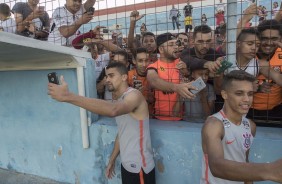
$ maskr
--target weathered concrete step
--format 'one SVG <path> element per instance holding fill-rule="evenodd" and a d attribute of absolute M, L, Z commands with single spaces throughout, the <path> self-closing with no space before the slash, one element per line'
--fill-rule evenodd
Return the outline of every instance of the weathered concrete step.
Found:
<path fill-rule="evenodd" d="M 0 184 L 69 184 L 67 183 L 59 182 L 45 178 L 43 178 L 38 176 L 27 174 L 25 174 L 9 170 L 1 169 L 0 170 Z"/>

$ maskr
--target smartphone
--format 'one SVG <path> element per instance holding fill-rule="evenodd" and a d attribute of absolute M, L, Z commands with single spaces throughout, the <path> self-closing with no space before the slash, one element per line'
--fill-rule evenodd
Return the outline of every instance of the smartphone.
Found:
<path fill-rule="evenodd" d="M 233 65 L 232 64 L 232 63 L 228 61 L 225 59 L 221 64 L 221 66 L 216 73 L 216 74 L 220 74 Z"/>
<path fill-rule="evenodd" d="M 201 77 L 198 78 L 194 81 L 192 82 L 192 86 L 197 88 L 199 90 L 190 90 L 191 93 L 196 94 L 200 92 L 200 91 L 206 87 L 206 85 L 204 81 L 203 81 Z"/>
<path fill-rule="evenodd" d="M 109 30 L 107 28 L 103 28 L 102 31 L 104 33 L 109 33 Z"/>
<path fill-rule="evenodd" d="M 57 72 L 53 72 L 51 73 L 50 73 L 47 75 L 48 79 L 49 82 L 52 83 L 59 85 L 59 82 L 58 77 L 56 73 Z"/>
<path fill-rule="evenodd" d="M 40 6 L 37 8 L 41 11 L 45 11 L 45 6 Z"/>
<path fill-rule="evenodd" d="M 89 7 L 89 9 L 83 14 L 91 12 L 89 13 L 94 14 L 95 10 L 95 8 L 93 7 Z"/>

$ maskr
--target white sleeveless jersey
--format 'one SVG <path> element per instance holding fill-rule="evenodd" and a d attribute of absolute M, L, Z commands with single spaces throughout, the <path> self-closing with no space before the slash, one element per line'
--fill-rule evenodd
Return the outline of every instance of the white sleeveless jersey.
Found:
<path fill-rule="evenodd" d="M 238 67 L 237 64 L 238 63 L 233 63 L 233 64 L 230 68 L 226 69 L 225 74 L 229 73 L 234 70 L 243 70 L 248 73 L 256 77 L 259 75 L 260 66 L 259 65 L 259 61 L 257 59 L 253 58 L 254 59 L 251 59 L 244 69 Z"/>
<path fill-rule="evenodd" d="M 246 162 L 246 153 L 250 148 L 251 145 L 253 141 L 253 136 L 251 132 L 251 126 L 249 120 L 244 116 L 243 115 L 241 123 L 240 125 L 236 125 L 230 122 L 226 117 L 223 111 L 222 110 L 217 113 L 211 116 L 215 117 L 221 121 L 222 121 L 224 128 L 224 136 L 221 142 L 223 147 L 224 153 L 224 157 L 225 159 L 234 161 L 239 162 Z M 200 183 L 203 184 L 244 184 L 244 182 L 232 181 L 221 179 L 213 176 L 210 170 L 208 163 L 208 156 L 206 153 L 203 157 L 202 162 L 202 175 Z"/>
<path fill-rule="evenodd" d="M 125 114 L 116 117 L 116 122 L 118 126 L 118 132 L 120 148 L 120 152 L 121 162 L 123 166 L 128 172 L 135 173 L 139 173 L 142 168 L 147 175 L 155 166 L 153 158 L 153 154 L 151 144 L 149 124 L 149 117 L 143 120 L 137 120 L 129 114 Z M 126 95 L 135 90 L 137 90 L 133 88 L 128 88 L 118 100 L 118 101 L 122 101 Z"/>

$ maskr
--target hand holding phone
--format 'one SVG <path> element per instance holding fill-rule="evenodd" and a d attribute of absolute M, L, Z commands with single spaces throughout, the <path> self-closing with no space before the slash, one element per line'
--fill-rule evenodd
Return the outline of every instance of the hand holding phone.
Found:
<path fill-rule="evenodd" d="M 51 73 L 50 73 L 47 75 L 48 79 L 49 82 L 52 83 L 59 85 L 59 82 L 58 77 L 56 73 L 57 72 L 53 72 Z"/>
<path fill-rule="evenodd" d="M 233 65 L 232 64 L 232 63 L 226 60 L 226 57 L 222 63 L 221 62 L 221 67 L 217 70 L 216 74 L 220 74 Z"/>
<path fill-rule="evenodd" d="M 94 14 L 95 10 L 95 8 L 93 7 L 89 7 L 88 10 L 83 14 L 88 13 Z"/>
<path fill-rule="evenodd" d="M 198 78 L 194 81 L 192 82 L 192 86 L 198 89 L 199 90 L 190 90 L 191 93 L 196 94 L 198 93 L 206 87 L 206 85 L 204 81 L 203 81 L 201 77 Z"/>

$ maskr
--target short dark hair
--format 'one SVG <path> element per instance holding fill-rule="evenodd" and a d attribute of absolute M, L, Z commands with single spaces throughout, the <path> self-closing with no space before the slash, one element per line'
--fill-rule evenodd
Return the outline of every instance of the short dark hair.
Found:
<path fill-rule="evenodd" d="M 282 32 L 281 25 L 278 21 L 274 19 L 269 19 L 271 20 L 265 20 L 260 23 L 259 24 L 257 28 L 259 34 L 260 36 L 262 32 L 268 29 L 271 29 L 279 31 L 279 35 L 282 36 Z"/>
<path fill-rule="evenodd" d="M 148 36 L 153 36 L 156 41 L 156 38 L 154 34 L 155 33 L 149 32 L 145 32 L 142 37 L 142 44 L 143 42 L 145 37 Z"/>
<path fill-rule="evenodd" d="M 177 39 L 179 35 L 184 35 L 188 37 L 186 38 L 189 38 L 187 34 L 183 32 L 179 33 L 176 35 L 176 37 Z"/>
<path fill-rule="evenodd" d="M 128 75 L 128 70 L 126 66 L 122 63 L 118 62 L 112 62 L 110 61 L 108 65 L 107 65 L 105 69 L 107 70 L 111 68 L 116 68 L 121 75 L 125 75 L 124 74 Z"/>
<path fill-rule="evenodd" d="M 134 60 L 135 58 L 136 60 L 137 54 L 142 53 L 148 53 L 146 48 L 142 47 L 140 47 L 136 49 L 133 53 Z"/>
<path fill-rule="evenodd" d="M 248 73 L 243 70 L 234 70 L 232 71 L 226 75 L 224 76 L 222 84 L 222 89 L 225 90 L 229 88 L 231 84 L 232 81 L 248 81 L 252 83 L 253 82 L 256 80 L 255 76 L 252 75 Z"/>
<path fill-rule="evenodd" d="M 210 27 L 207 25 L 198 25 L 200 26 L 196 26 L 194 29 L 193 36 L 195 38 L 197 33 L 205 33 L 203 34 L 208 33 L 212 33 L 212 31 L 211 27 Z"/>
<path fill-rule="evenodd" d="M 114 52 L 113 51 L 113 55 L 120 55 L 124 56 L 125 59 L 128 63 L 128 53 L 124 50 L 119 50 Z"/>
<path fill-rule="evenodd" d="M 238 42 L 239 41 L 245 40 L 247 34 L 248 35 L 254 35 L 258 37 L 259 39 L 259 35 L 258 32 L 256 28 L 251 27 L 251 28 L 242 29 L 240 33 L 237 38 Z"/>
<path fill-rule="evenodd" d="M 1 3 L 0 6 L 0 13 L 6 16 L 10 16 L 11 15 L 11 11 L 9 6 L 7 4 L 3 3 Z"/>

